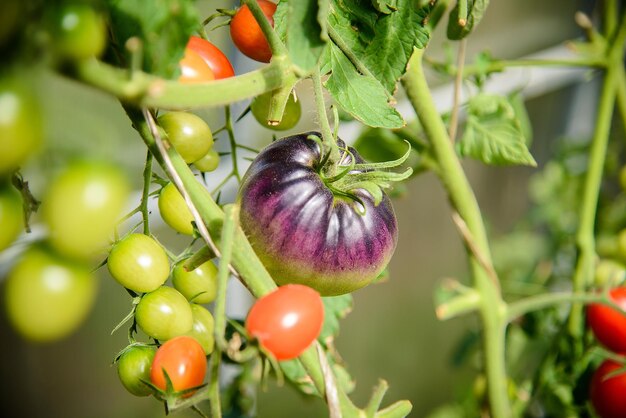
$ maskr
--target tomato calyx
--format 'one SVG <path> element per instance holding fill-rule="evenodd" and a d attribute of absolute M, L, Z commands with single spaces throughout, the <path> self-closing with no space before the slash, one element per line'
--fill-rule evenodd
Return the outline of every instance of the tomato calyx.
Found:
<path fill-rule="evenodd" d="M 306 138 L 316 142 L 320 147 L 322 154 L 321 163 L 317 169 L 324 183 L 336 197 L 351 200 L 357 203 L 360 210 L 365 207 L 361 198 L 355 192 L 359 190 L 365 190 L 370 194 L 376 207 L 382 201 L 384 190 L 391 187 L 393 183 L 407 179 L 412 175 L 413 171 L 410 167 L 400 173 L 387 170 L 401 166 L 410 156 L 411 148 L 407 142 L 408 149 L 403 156 L 395 160 L 376 163 L 365 163 L 352 147 L 347 147 L 341 139 L 337 139 L 337 144 L 341 153 L 339 161 L 334 162 L 330 160 L 331 151 L 325 151 L 320 133 L 309 133 Z"/>
<path fill-rule="evenodd" d="M 174 389 L 172 381 L 164 367 L 162 370 L 166 384 L 166 388 L 162 389 L 158 387 L 151 382 L 143 379 L 141 381 L 152 389 L 154 397 L 164 403 L 166 410 L 166 415 L 177 410 L 191 407 L 209 398 L 208 391 L 199 390 L 209 385 L 206 383 L 178 391 Z"/>

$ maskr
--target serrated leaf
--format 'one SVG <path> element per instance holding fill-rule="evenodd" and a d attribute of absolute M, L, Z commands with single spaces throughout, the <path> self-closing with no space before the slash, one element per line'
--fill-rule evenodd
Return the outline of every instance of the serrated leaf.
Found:
<path fill-rule="evenodd" d="M 523 165 L 536 166 L 536 162 L 529 151 L 518 119 L 512 106 L 505 97 L 486 94 L 479 94 L 470 100 L 468 110 L 468 116 L 463 136 L 457 146 L 459 153 L 464 156 L 469 156 L 487 164 L 498 165 L 513 165 L 518 164 Z"/>
<path fill-rule="evenodd" d="M 326 43 L 322 38 L 322 27 L 317 19 L 311 19 L 311 16 L 317 16 L 319 12 L 319 8 L 317 0 L 300 0 L 297 2 L 288 2 L 287 22 L 286 43 L 292 62 L 304 72 L 308 72 L 313 69 L 318 62 Z"/>
<path fill-rule="evenodd" d="M 397 0 L 393 6 L 397 9 L 387 14 L 379 12 L 372 4 L 365 3 L 361 0 L 333 0 L 331 4 L 331 12 L 328 17 L 329 31 L 332 40 L 345 51 L 350 50 L 350 58 L 362 74 L 369 74 L 380 82 L 390 95 L 394 92 L 399 79 L 405 72 L 408 61 L 413 52 L 413 47 L 424 48 L 428 41 L 430 34 L 424 23 L 431 8 L 430 4 L 420 9 L 416 1 L 409 0 Z"/>
<path fill-rule="evenodd" d="M 184 49 L 190 37 L 199 26 L 199 19 L 193 0 L 107 0 L 111 23 L 113 43 L 118 53 L 124 54 L 126 41 L 132 37 L 140 39 L 143 45 L 143 70 L 167 78 L 171 78 L 178 74 L 178 63 L 183 55 Z"/>
<path fill-rule="evenodd" d="M 400 115 L 388 102 L 388 95 L 384 88 L 377 79 L 371 76 L 360 74 L 350 61 L 338 47 L 331 45 L 329 49 L 331 74 L 324 85 L 339 105 L 346 111 L 365 124 L 374 127 L 397 128 L 404 126 L 404 121 Z"/>
<path fill-rule="evenodd" d="M 353 305 L 353 298 L 351 294 L 346 294 L 339 296 L 324 297 L 322 298 L 324 305 L 324 323 L 318 339 L 324 346 L 328 346 L 328 343 L 332 341 L 339 333 L 339 320 L 345 317 L 351 312 Z"/>
<path fill-rule="evenodd" d="M 447 30 L 447 37 L 452 40 L 459 40 L 464 38 L 471 33 L 473 29 L 481 20 L 489 4 L 489 0 L 467 0 L 467 15 L 465 25 L 462 26 L 459 22 L 460 17 L 459 14 L 459 7 L 458 2 L 450 13 Z"/>

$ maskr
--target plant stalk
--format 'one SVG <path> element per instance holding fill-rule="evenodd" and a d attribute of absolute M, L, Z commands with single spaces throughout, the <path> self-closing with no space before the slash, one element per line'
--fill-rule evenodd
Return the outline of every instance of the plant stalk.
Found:
<path fill-rule="evenodd" d="M 422 60 L 424 51 L 416 49 L 409 63 L 410 69 L 402 80 L 403 86 L 430 141 L 436 159 L 440 168 L 437 173 L 447 192 L 452 205 L 466 223 L 475 245 L 475 251 L 480 251 L 481 258 L 492 264 L 485 229 L 478 204 L 448 135 L 446 127 L 438 113 L 425 77 Z M 493 282 L 479 261 L 470 253 L 470 263 L 474 280 L 474 286 L 481 296 L 479 311 L 484 327 L 483 333 L 484 355 L 488 385 L 488 393 L 492 416 L 498 418 L 509 418 L 511 413 L 507 390 L 504 349 L 504 333 L 506 325 L 503 314 L 505 310 L 497 284 Z"/>

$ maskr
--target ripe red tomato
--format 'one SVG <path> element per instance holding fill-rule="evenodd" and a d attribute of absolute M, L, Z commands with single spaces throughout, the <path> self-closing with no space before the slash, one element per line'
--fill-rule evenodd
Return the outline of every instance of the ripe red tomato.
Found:
<path fill-rule="evenodd" d="M 306 286 L 297 284 L 288 284 L 258 299 L 249 312 L 245 326 L 250 336 L 256 338 L 262 346 L 270 352 L 279 360 L 288 360 L 296 357 L 306 350 L 318 336 L 322 328 L 324 317 L 324 309 L 322 300 L 318 292 Z"/>
<path fill-rule="evenodd" d="M 170 380 L 175 391 L 180 391 L 192 388 L 202 384 L 206 375 L 207 363 L 205 353 L 202 347 L 193 337 L 187 336 L 179 336 L 166 342 L 157 350 L 151 367 L 150 378 L 151 382 L 160 389 L 166 390 L 166 379 L 163 370 L 165 370 Z"/>
<path fill-rule="evenodd" d="M 599 342 L 612 351 L 620 353 L 626 353 L 626 316 L 611 307 L 599 304 L 591 304 L 587 310 L 587 319 L 590 327 Z M 626 311 L 626 287 L 618 287 L 610 290 L 610 297 L 617 305 Z"/>
<path fill-rule="evenodd" d="M 190 48 L 185 48 L 184 55 L 179 64 L 181 72 L 178 81 L 182 83 L 199 83 L 211 81 L 215 79 L 215 75 L 209 66 L 199 54 Z"/>
<path fill-rule="evenodd" d="M 191 49 L 199 55 L 211 69 L 214 75 L 215 79 L 221 79 L 234 76 L 234 70 L 230 62 L 224 53 L 218 48 L 210 42 L 197 36 L 193 36 L 188 40 L 187 49 Z"/>
<path fill-rule="evenodd" d="M 248 7 L 244 4 L 236 13 L 233 17 L 230 24 L 230 32 L 232 40 L 239 50 L 245 55 L 257 61 L 266 63 L 270 61 L 272 54 L 268 43 L 260 27 L 254 18 Z M 258 3 L 266 17 L 272 26 L 274 26 L 273 16 L 276 10 L 276 4 L 266 0 L 258 0 Z"/>
<path fill-rule="evenodd" d="M 619 369 L 623 368 L 623 365 L 611 360 L 605 360 L 594 373 L 591 382 L 590 398 L 594 408 L 599 417 L 604 418 L 626 418 L 626 378 L 626 373 L 621 373 L 607 378 L 607 375 L 614 372 Z"/>

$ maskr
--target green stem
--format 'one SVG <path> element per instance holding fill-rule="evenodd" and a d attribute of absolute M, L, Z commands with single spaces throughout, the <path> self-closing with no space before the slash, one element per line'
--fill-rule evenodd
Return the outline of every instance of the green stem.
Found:
<path fill-rule="evenodd" d="M 604 34 L 607 39 L 611 38 L 615 31 L 617 27 L 618 23 L 618 15 L 619 5 L 617 0 L 606 0 L 603 2 L 604 14 L 603 12 L 604 24 Z"/>
<path fill-rule="evenodd" d="M 315 100 L 319 121 L 323 141 L 327 148 L 324 152 L 330 152 L 328 160 L 330 167 L 334 167 L 336 162 L 338 162 L 340 158 L 340 151 L 333 135 L 328 119 L 323 92 L 321 77 L 319 66 L 316 65 L 312 78 L 315 96 Z M 336 173 L 327 173 L 332 176 Z"/>
<path fill-rule="evenodd" d="M 213 418 L 222 418 L 220 393 L 219 376 L 222 352 L 220 348 L 216 346 L 211 356 L 211 368 L 210 379 L 208 388 L 211 416 Z"/>
<path fill-rule="evenodd" d="M 467 24 L 468 14 L 468 9 L 467 0 L 458 0 L 458 25 L 462 27 L 463 27 Z"/>
<path fill-rule="evenodd" d="M 152 164 L 153 158 L 152 153 L 148 150 L 147 154 L 146 161 L 143 173 L 143 186 L 141 202 L 140 209 L 142 215 L 143 225 L 143 233 L 146 235 L 150 235 L 149 217 L 148 204 L 150 189 L 151 182 L 152 178 Z"/>
<path fill-rule="evenodd" d="M 220 350 L 225 350 L 227 343 L 225 338 L 226 320 L 225 308 L 226 306 L 226 295 L 228 279 L 230 274 L 229 266 L 230 266 L 232 257 L 233 239 L 238 223 L 239 210 L 238 206 L 233 205 L 229 205 L 224 208 L 225 214 L 220 248 L 221 254 L 218 271 L 217 290 L 214 311 L 215 324 L 214 329 L 215 341 Z"/>
<path fill-rule="evenodd" d="M 617 89 L 617 99 L 616 97 L 619 112 L 623 127 L 626 131 L 626 70 L 622 67 L 619 68 L 619 73 L 617 77 L 616 87 Z"/>
<path fill-rule="evenodd" d="M 410 70 L 401 81 L 431 143 L 434 155 L 440 167 L 438 174 L 447 192 L 452 204 L 466 224 L 474 242 L 475 250 L 480 252 L 482 261 L 492 264 L 485 229 L 476 199 L 447 133 L 446 127 L 438 113 L 427 83 L 422 62 L 424 50 L 415 50 L 409 64 Z M 505 418 L 510 416 L 510 407 L 507 391 L 504 349 L 504 333 L 506 325 L 503 314 L 503 303 L 498 287 L 474 255 L 470 259 L 474 282 L 474 286 L 481 296 L 479 311 L 484 327 L 483 337 L 486 372 L 489 384 L 488 389 L 490 405 L 492 416 Z"/>
<path fill-rule="evenodd" d="M 76 75 L 81 81 L 115 96 L 123 102 L 140 107 L 171 109 L 184 109 L 223 105 L 253 97 L 289 84 L 294 85 L 298 79 L 286 60 L 277 60 L 259 69 L 237 76 L 205 83 L 183 84 L 173 80 L 167 80 L 142 72 L 133 72 L 133 78 L 129 80 L 127 70 L 112 66 L 97 60 L 93 59 L 82 61 L 76 65 Z"/>
<path fill-rule="evenodd" d="M 580 303 L 584 304 L 597 303 L 607 304 L 608 306 L 617 307 L 606 295 L 601 294 L 597 294 L 562 292 L 557 293 L 547 293 L 535 295 L 509 304 L 507 308 L 507 321 L 510 322 L 528 313 L 546 308 L 563 303 Z"/>
<path fill-rule="evenodd" d="M 232 173 L 236 178 L 238 182 L 241 182 L 241 176 L 239 172 L 238 166 L 237 153 L 237 144 L 235 138 L 232 120 L 231 114 L 231 110 L 230 105 L 225 105 L 225 127 L 227 131 L 231 150 L 232 168 Z"/>
<path fill-rule="evenodd" d="M 600 98 L 594 134 L 589 155 L 589 160 L 580 209 L 579 224 L 575 239 L 578 252 L 578 257 L 573 279 L 573 290 L 577 293 L 582 293 L 592 284 L 594 267 L 596 255 L 595 250 L 595 239 L 594 234 L 597 205 L 608 143 L 616 93 L 615 85 L 616 73 L 615 65 L 611 65 L 606 73 Z M 582 304 L 574 304 L 571 310 L 568 325 L 569 334 L 577 338 L 582 335 L 584 327 Z"/>

